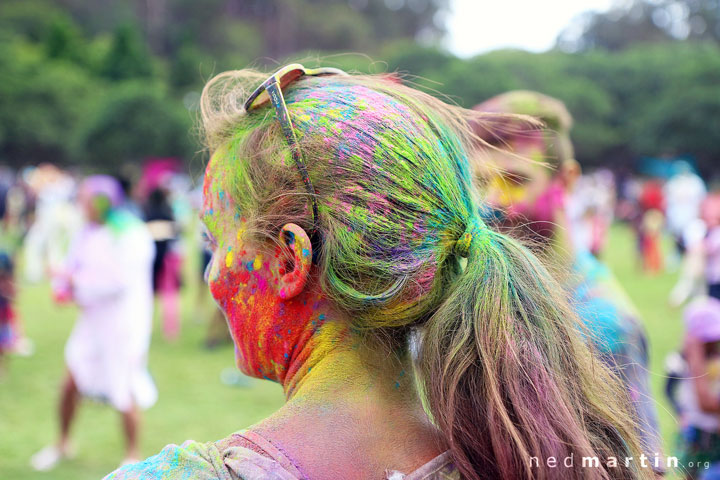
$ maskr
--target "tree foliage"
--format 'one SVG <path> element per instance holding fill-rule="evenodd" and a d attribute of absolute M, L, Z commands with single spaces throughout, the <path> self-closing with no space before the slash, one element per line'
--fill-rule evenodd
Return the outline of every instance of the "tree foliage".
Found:
<path fill-rule="evenodd" d="M 186 156 L 192 153 L 191 124 L 191 117 L 181 104 L 169 100 L 162 86 L 136 80 L 114 84 L 90 110 L 88 117 L 79 130 L 77 152 L 86 163 L 97 165 L 120 165 L 127 161 L 136 161 L 148 156 Z"/>
<path fill-rule="evenodd" d="M 718 31 L 711 17 L 720 14 L 720 0 L 636 1 L 641 10 L 624 9 L 593 17 L 592 28 L 581 30 L 576 47 L 535 54 L 508 49 L 462 60 L 425 42 L 442 33 L 442 22 L 435 21 L 446 6 L 447 0 L 207 0 L 162 0 L 85 2 L 81 0 L 7 0 L 0 4 L 0 163 L 19 165 L 50 160 L 67 164 L 89 164 L 98 169 L 113 169 L 123 162 L 153 155 L 191 159 L 201 147 L 191 133 L 200 87 L 215 72 L 252 65 L 274 64 L 267 56 L 335 66 L 351 71 L 407 73 L 405 80 L 468 108 L 508 89 L 533 89 L 562 99 L 576 119 L 573 134 L 578 159 L 585 165 L 621 165 L 645 155 L 690 154 L 706 169 L 714 168 L 720 158 L 720 42 L 708 31 Z M 690 25 L 697 14 L 706 18 L 704 31 L 688 29 L 687 40 L 678 40 L 676 25 L 665 23 L 659 9 L 674 9 L 678 3 L 688 7 L 674 21 Z M 345 51 L 365 52 L 371 55 L 332 55 Z M 625 31 L 632 19 L 636 31 Z"/>
<path fill-rule="evenodd" d="M 59 61 L 48 62 L 41 46 L 18 41 L 0 43 L 0 161 L 17 165 L 42 160 L 68 162 L 70 154 L 70 140 L 73 136 L 73 128 L 84 115 L 84 107 L 92 96 L 93 84 L 85 71 L 69 62 Z"/>
<path fill-rule="evenodd" d="M 600 48 L 612 51 L 621 50 L 640 43 L 649 43 L 666 42 L 679 40 L 720 41 L 720 0 L 633 0 L 619 5 L 607 12 L 588 12 L 581 15 L 558 38 L 558 46 L 562 49 L 570 51 L 585 51 L 595 48 Z"/>

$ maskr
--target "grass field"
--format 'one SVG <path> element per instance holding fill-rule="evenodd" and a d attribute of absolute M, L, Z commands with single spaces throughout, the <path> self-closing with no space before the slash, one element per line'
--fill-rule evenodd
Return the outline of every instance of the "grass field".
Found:
<path fill-rule="evenodd" d="M 110 408 L 88 402 L 81 405 L 73 432 L 77 456 L 49 473 L 35 473 L 28 468 L 30 455 L 56 438 L 56 406 L 60 381 L 63 375 L 63 347 L 74 322 L 75 312 L 72 308 L 55 306 L 50 299 L 48 286 L 21 286 L 17 307 L 25 322 L 27 333 L 35 341 L 36 353 L 28 358 L 11 357 L 6 374 L 0 380 L 0 480 L 38 479 L 69 480 L 98 479 L 116 467 L 121 460 L 123 450 L 120 419 Z M 198 285 L 189 281 L 183 295 L 183 327 L 181 339 L 173 344 L 164 341 L 156 324 L 150 359 L 150 367 L 160 393 L 159 402 L 144 414 L 140 445 L 144 455 L 152 455 L 168 443 L 177 443 L 190 438 L 202 441 L 214 440 L 253 423 L 275 410 L 283 401 L 281 389 L 276 384 L 253 380 L 245 387 L 227 386 L 220 381 L 221 371 L 233 365 L 233 350 L 229 345 L 209 352 L 202 347 L 205 328 L 204 315 L 197 313 Z M 679 311 L 673 311 L 667 305 L 667 297 L 676 277 L 672 274 L 647 276 L 639 272 L 636 266 L 632 233 L 623 227 L 614 227 L 604 257 L 644 316 L 650 342 L 652 383 L 655 395 L 659 401 L 661 425 L 666 447 L 671 447 L 676 424 L 662 393 L 663 380 L 662 373 L 663 359 L 669 351 L 678 347 L 682 333 Z"/>

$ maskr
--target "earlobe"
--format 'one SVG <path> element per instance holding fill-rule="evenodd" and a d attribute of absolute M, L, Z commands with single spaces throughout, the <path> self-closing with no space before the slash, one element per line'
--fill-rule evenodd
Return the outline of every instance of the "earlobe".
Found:
<path fill-rule="evenodd" d="M 272 269 L 276 276 L 276 282 L 275 287 L 278 295 L 284 299 L 292 298 L 301 293 L 307 283 L 312 263 L 312 246 L 308 234 L 298 225 L 290 223 L 283 226 L 279 234 L 279 247 L 272 262 Z"/>

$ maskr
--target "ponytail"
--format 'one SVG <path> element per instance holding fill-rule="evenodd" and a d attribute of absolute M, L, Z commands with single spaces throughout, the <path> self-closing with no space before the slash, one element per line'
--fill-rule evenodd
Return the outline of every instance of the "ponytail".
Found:
<path fill-rule="evenodd" d="M 447 441 L 456 465 L 465 479 L 495 478 L 556 478 L 569 479 L 640 478 L 644 473 L 633 465 L 625 466 L 625 458 L 639 454 L 632 425 L 620 400 L 625 395 L 609 371 L 593 358 L 577 334 L 578 324 L 559 285 L 533 255 L 515 240 L 491 230 L 478 220 L 473 220 L 455 245 L 454 255 L 467 258 L 467 264 L 444 302 L 424 326 L 419 361 L 420 376 L 431 415 Z M 581 468 L 582 457 L 598 457 L 599 468 Z M 605 466 L 609 457 L 617 458 L 618 466 Z M 574 467 L 566 468 L 562 462 L 567 458 L 573 458 Z M 550 468 L 547 461 L 552 456 L 558 463 Z"/>

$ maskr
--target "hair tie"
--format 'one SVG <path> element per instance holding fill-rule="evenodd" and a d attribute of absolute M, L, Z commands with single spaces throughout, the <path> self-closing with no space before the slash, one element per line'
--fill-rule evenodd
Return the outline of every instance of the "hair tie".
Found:
<path fill-rule="evenodd" d="M 464 232 L 455 243 L 453 251 L 457 255 L 463 258 L 468 258 L 473 242 L 479 240 L 480 236 L 486 234 L 488 230 L 483 221 L 477 218 L 474 218 L 468 223 Z"/>

